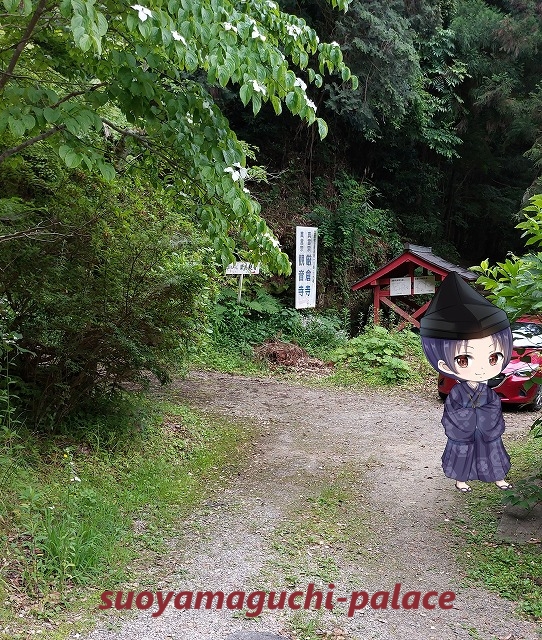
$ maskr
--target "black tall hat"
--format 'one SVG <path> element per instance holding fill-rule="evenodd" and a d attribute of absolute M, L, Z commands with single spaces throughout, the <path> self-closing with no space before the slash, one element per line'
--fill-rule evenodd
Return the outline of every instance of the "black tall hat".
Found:
<path fill-rule="evenodd" d="M 420 333 L 422 337 L 458 340 L 468 340 L 486 337 L 509 327 L 510 323 L 504 311 L 494 305 L 471 287 L 455 272 L 451 272 L 442 282 L 439 289 L 428 308 L 420 323 Z"/>

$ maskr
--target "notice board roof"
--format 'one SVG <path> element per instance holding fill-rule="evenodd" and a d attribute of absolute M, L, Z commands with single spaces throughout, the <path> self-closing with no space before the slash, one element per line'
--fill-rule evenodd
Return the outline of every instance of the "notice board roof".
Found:
<path fill-rule="evenodd" d="M 353 291 L 377 285 L 380 278 L 399 277 L 407 275 L 411 266 L 420 267 L 443 278 L 451 272 L 455 271 L 464 279 L 468 281 L 472 281 L 476 280 L 478 276 L 472 272 L 464 268 L 454 264 L 432 253 L 432 248 L 408 243 L 405 243 L 404 247 L 405 251 L 399 256 L 393 259 L 376 271 L 355 283 L 351 288 Z"/>

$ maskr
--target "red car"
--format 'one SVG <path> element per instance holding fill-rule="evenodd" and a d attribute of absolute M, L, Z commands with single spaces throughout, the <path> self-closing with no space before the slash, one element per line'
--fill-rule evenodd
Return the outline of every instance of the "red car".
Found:
<path fill-rule="evenodd" d="M 488 381 L 489 386 L 493 388 L 504 403 L 528 406 L 530 410 L 540 410 L 542 406 L 542 384 L 533 384 L 526 387 L 525 383 L 535 376 L 542 377 L 542 324 L 538 318 L 523 318 L 511 324 L 513 339 L 513 348 L 511 361 L 501 373 Z M 438 390 L 440 397 L 444 400 L 457 381 L 439 373 L 438 384 Z M 530 356 L 530 362 L 524 359 Z"/>

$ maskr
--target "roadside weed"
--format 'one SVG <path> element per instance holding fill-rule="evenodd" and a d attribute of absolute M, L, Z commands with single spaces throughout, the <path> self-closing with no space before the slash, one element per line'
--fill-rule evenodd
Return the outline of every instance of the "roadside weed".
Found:
<path fill-rule="evenodd" d="M 458 559 L 464 568 L 467 581 L 482 585 L 488 589 L 498 593 L 503 597 L 518 603 L 518 609 L 523 613 L 538 620 L 542 620 L 542 554 L 541 541 L 536 539 L 524 544 L 502 541 L 498 535 L 498 526 L 504 507 L 502 494 L 496 491 L 492 483 L 477 483 L 476 491 L 469 495 L 465 503 L 465 512 L 462 518 L 458 518 L 450 524 L 460 541 L 458 548 Z M 513 474 L 516 478 L 529 474 L 532 467 L 540 457 L 542 442 L 529 440 L 512 443 L 507 446 L 513 462 Z"/>
<path fill-rule="evenodd" d="M 181 405 L 140 398 L 124 414 L 127 418 L 100 416 L 94 419 L 81 417 L 76 440 L 61 434 L 46 439 L 21 429 L 17 440 L 10 435 L 6 444 L 0 443 L 0 455 L 10 460 L 10 473 L 4 473 L 0 505 L 0 557 L 5 558 L 0 571 L 0 617 L 7 622 L 6 638 L 27 637 L 40 628 L 40 619 L 55 617 L 55 637 L 62 638 L 61 628 L 69 623 L 69 612 L 86 608 L 80 598 L 98 589 L 114 588 L 132 579 L 141 564 L 153 564 L 149 558 L 164 551 L 174 530 L 178 536 L 179 521 L 205 496 L 222 483 L 221 470 L 236 465 L 245 452 L 249 429 L 225 419 L 207 418 Z M 20 441 L 24 448 L 13 450 L 13 442 Z M 154 577 L 146 573 L 149 583 Z"/>

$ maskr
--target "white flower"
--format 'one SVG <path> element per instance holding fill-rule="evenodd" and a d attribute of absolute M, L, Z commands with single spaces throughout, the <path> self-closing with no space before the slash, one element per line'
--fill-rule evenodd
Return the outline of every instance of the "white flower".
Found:
<path fill-rule="evenodd" d="M 256 39 L 257 38 L 258 38 L 263 41 L 267 40 L 266 39 L 266 36 L 260 33 L 257 27 L 253 25 L 252 38 Z"/>
<path fill-rule="evenodd" d="M 231 173 L 231 178 L 232 176 L 233 181 L 235 181 L 239 180 L 240 176 L 240 173 L 232 167 L 228 167 L 224 169 L 224 173 L 225 172 Z"/>
<path fill-rule="evenodd" d="M 231 174 L 233 181 L 237 181 L 240 179 L 244 179 L 248 174 L 247 169 L 241 166 L 239 162 L 233 164 L 233 166 L 225 168 L 224 171 Z"/>
<path fill-rule="evenodd" d="M 248 170 L 239 163 L 237 161 L 233 166 L 237 168 L 239 172 L 241 179 L 242 179 L 246 178 L 248 174 Z"/>
<path fill-rule="evenodd" d="M 187 122 L 192 125 L 193 123 L 193 118 L 191 114 L 189 113 L 187 113 L 185 117 L 186 117 Z"/>
<path fill-rule="evenodd" d="M 176 31 L 172 31 L 171 34 L 174 40 L 179 41 L 181 41 L 183 45 L 187 46 L 187 43 L 184 37 Z"/>
<path fill-rule="evenodd" d="M 330 43 L 332 47 L 339 47 L 340 45 L 335 41 L 334 41 Z"/>
<path fill-rule="evenodd" d="M 257 27 L 254 27 L 252 33 L 252 38 L 258 38 L 259 36 L 260 35 L 258 30 Z"/>
<path fill-rule="evenodd" d="M 315 111 L 316 111 L 317 108 L 315 104 L 312 100 L 308 99 L 307 100 L 307 105 Z"/>
<path fill-rule="evenodd" d="M 274 247 L 279 247 L 280 245 L 279 241 L 270 234 L 268 233 L 264 234 L 264 236 L 270 240 Z"/>
<path fill-rule="evenodd" d="M 271 8 L 273 10 L 277 9 L 277 7 L 276 3 L 270 0 L 268 0 L 267 4 L 269 8 Z"/>
<path fill-rule="evenodd" d="M 301 79 L 297 77 L 294 83 L 294 87 L 296 86 L 301 87 L 301 88 L 304 92 L 307 88 L 307 86 L 305 82 Z"/>
<path fill-rule="evenodd" d="M 226 22 L 222 24 L 224 25 L 223 26 L 226 31 L 233 30 L 236 34 L 238 31 L 237 27 L 228 22 Z"/>
<path fill-rule="evenodd" d="M 290 24 L 287 27 L 287 31 L 290 36 L 295 37 L 299 36 L 302 32 L 301 28 L 296 25 Z"/>
<path fill-rule="evenodd" d="M 74 475 L 71 479 L 71 482 L 81 482 L 81 480 L 78 476 Z"/>
<path fill-rule="evenodd" d="M 252 83 L 254 91 L 258 93 L 262 93 L 264 96 L 266 93 L 266 87 L 260 84 L 259 84 L 257 80 L 252 80 Z"/>
<path fill-rule="evenodd" d="M 250 192 L 248 188 L 244 187 L 243 190 L 243 192 L 247 193 L 245 194 L 250 194 Z"/>
<path fill-rule="evenodd" d="M 134 10 L 138 11 L 138 15 L 139 19 L 143 22 L 147 20 L 148 17 L 152 17 L 152 13 L 151 10 L 141 5 L 131 5 L 131 6 Z"/>

